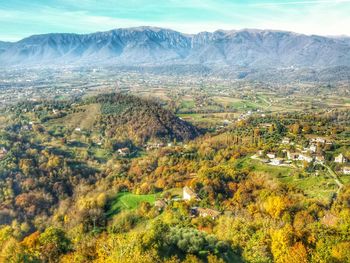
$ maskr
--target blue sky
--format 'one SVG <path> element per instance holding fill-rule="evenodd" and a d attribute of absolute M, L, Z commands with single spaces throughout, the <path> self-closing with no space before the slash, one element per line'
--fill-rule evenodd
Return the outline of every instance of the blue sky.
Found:
<path fill-rule="evenodd" d="M 103 31 L 121 27 L 130 27 L 147 25 L 171 28 L 186 33 L 196 33 L 202 31 L 213 31 L 217 29 L 240 29 L 244 28 L 277 29 L 293 31 L 298 33 L 328 35 L 350 35 L 350 0 L 288 0 L 284 1 L 270 0 L 236 0 L 140 0 L 76 0 L 72 1 L 66 0 L 0 0 L 0 40 L 15 41 L 33 34 L 61 32 L 88 33 L 98 31 Z"/>

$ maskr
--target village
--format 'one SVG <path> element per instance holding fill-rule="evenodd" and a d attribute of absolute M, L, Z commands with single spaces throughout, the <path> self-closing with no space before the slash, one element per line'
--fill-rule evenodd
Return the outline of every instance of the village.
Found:
<path fill-rule="evenodd" d="M 337 164 L 338 170 L 337 172 L 341 173 L 345 175 L 350 175 L 350 166 L 348 166 L 349 160 L 345 157 L 343 153 L 336 154 L 332 159 L 326 159 L 325 152 L 328 151 L 332 151 L 333 147 L 333 142 L 324 138 L 319 137 L 313 138 L 308 139 L 307 147 L 302 147 L 302 146 L 291 141 L 291 139 L 287 137 L 282 139 L 280 145 L 280 149 L 276 151 L 265 152 L 264 150 L 260 150 L 254 155 L 250 158 L 255 159 L 267 164 L 275 166 L 280 166 L 299 167 L 306 164 L 318 164 L 322 166 L 326 166 L 332 163 Z"/>

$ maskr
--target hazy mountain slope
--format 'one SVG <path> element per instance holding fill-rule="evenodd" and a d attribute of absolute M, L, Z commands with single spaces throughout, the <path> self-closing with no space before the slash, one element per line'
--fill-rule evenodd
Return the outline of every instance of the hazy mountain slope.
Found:
<path fill-rule="evenodd" d="M 350 42 L 348 38 L 333 38 L 317 36 L 310 36 L 288 32 L 263 30 L 253 30 L 204 32 L 194 35 L 187 35 L 172 30 L 148 27 L 140 27 L 138 28 L 118 29 L 110 31 L 83 35 L 73 34 L 51 34 L 31 36 L 15 43 L 8 44 L 0 43 L 0 64 L 4 65 L 65 64 L 91 64 L 142 65 L 162 65 L 193 64 L 220 65 L 234 67 L 249 67 L 253 68 L 266 67 L 311 67 L 320 68 L 342 66 L 350 66 Z"/>
<path fill-rule="evenodd" d="M 0 41 L 0 54 L 6 51 L 12 44 L 13 43 Z"/>

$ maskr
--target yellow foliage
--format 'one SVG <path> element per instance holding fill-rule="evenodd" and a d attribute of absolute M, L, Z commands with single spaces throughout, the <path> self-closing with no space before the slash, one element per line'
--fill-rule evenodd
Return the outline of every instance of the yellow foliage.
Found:
<path fill-rule="evenodd" d="M 34 248 L 38 245 L 40 233 L 41 232 L 37 231 L 28 236 L 24 238 L 22 242 L 20 243 L 24 246 L 30 249 L 33 248 Z"/>
<path fill-rule="evenodd" d="M 340 262 L 350 262 L 350 242 L 343 242 L 338 244 L 333 247 L 331 252 L 332 256 Z"/>
<path fill-rule="evenodd" d="M 283 212 L 287 209 L 288 205 L 287 204 L 287 200 L 285 200 L 285 198 L 278 196 L 271 196 L 267 198 L 267 200 L 263 203 L 264 208 L 269 215 L 274 218 L 279 218 Z"/>
<path fill-rule="evenodd" d="M 289 262 L 292 263 L 306 263 L 308 262 L 307 257 L 307 251 L 305 247 L 301 242 L 296 242 L 290 250 L 288 254 L 289 256 Z"/>
<path fill-rule="evenodd" d="M 290 263 L 290 255 L 289 255 L 291 244 L 292 246 L 293 233 L 293 229 L 290 225 L 286 225 L 286 226 L 280 229 L 271 232 L 271 251 L 273 255 L 274 259 L 276 263 Z"/>
<path fill-rule="evenodd" d="M 224 263 L 224 260 L 219 258 L 214 255 L 210 255 L 207 257 L 208 263 Z"/>
<path fill-rule="evenodd" d="M 97 206 L 102 208 L 103 207 L 106 205 L 107 199 L 107 195 L 105 193 L 101 193 L 97 196 L 96 203 L 97 201 Z"/>
<path fill-rule="evenodd" d="M 188 254 L 183 262 L 186 263 L 201 263 L 203 262 L 194 255 L 189 254 L 189 256 Z"/>

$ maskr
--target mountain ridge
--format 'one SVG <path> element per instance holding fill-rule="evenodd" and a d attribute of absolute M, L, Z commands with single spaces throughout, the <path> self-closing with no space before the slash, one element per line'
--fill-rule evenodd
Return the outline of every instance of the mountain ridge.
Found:
<path fill-rule="evenodd" d="M 109 31 L 86 34 L 64 33 L 52 33 L 40 35 L 33 35 L 16 42 L 0 42 L 0 65 L 84 65 L 88 64 L 99 65 L 104 64 L 129 65 L 175 65 L 179 64 L 194 65 L 198 64 L 253 68 L 268 67 L 278 68 L 289 67 L 302 67 L 323 68 L 341 66 L 350 66 L 350 42 L 348 37 L 335 38 L 313 35 L 306 35 L 287 31 L 275 30 L 246 29 L 238 30 L 219 30 L 212 32 L 201 32 L 197 34 L 184 34 L 174 30 L 155 27 L 135 27 L 114 29 Z"/>

